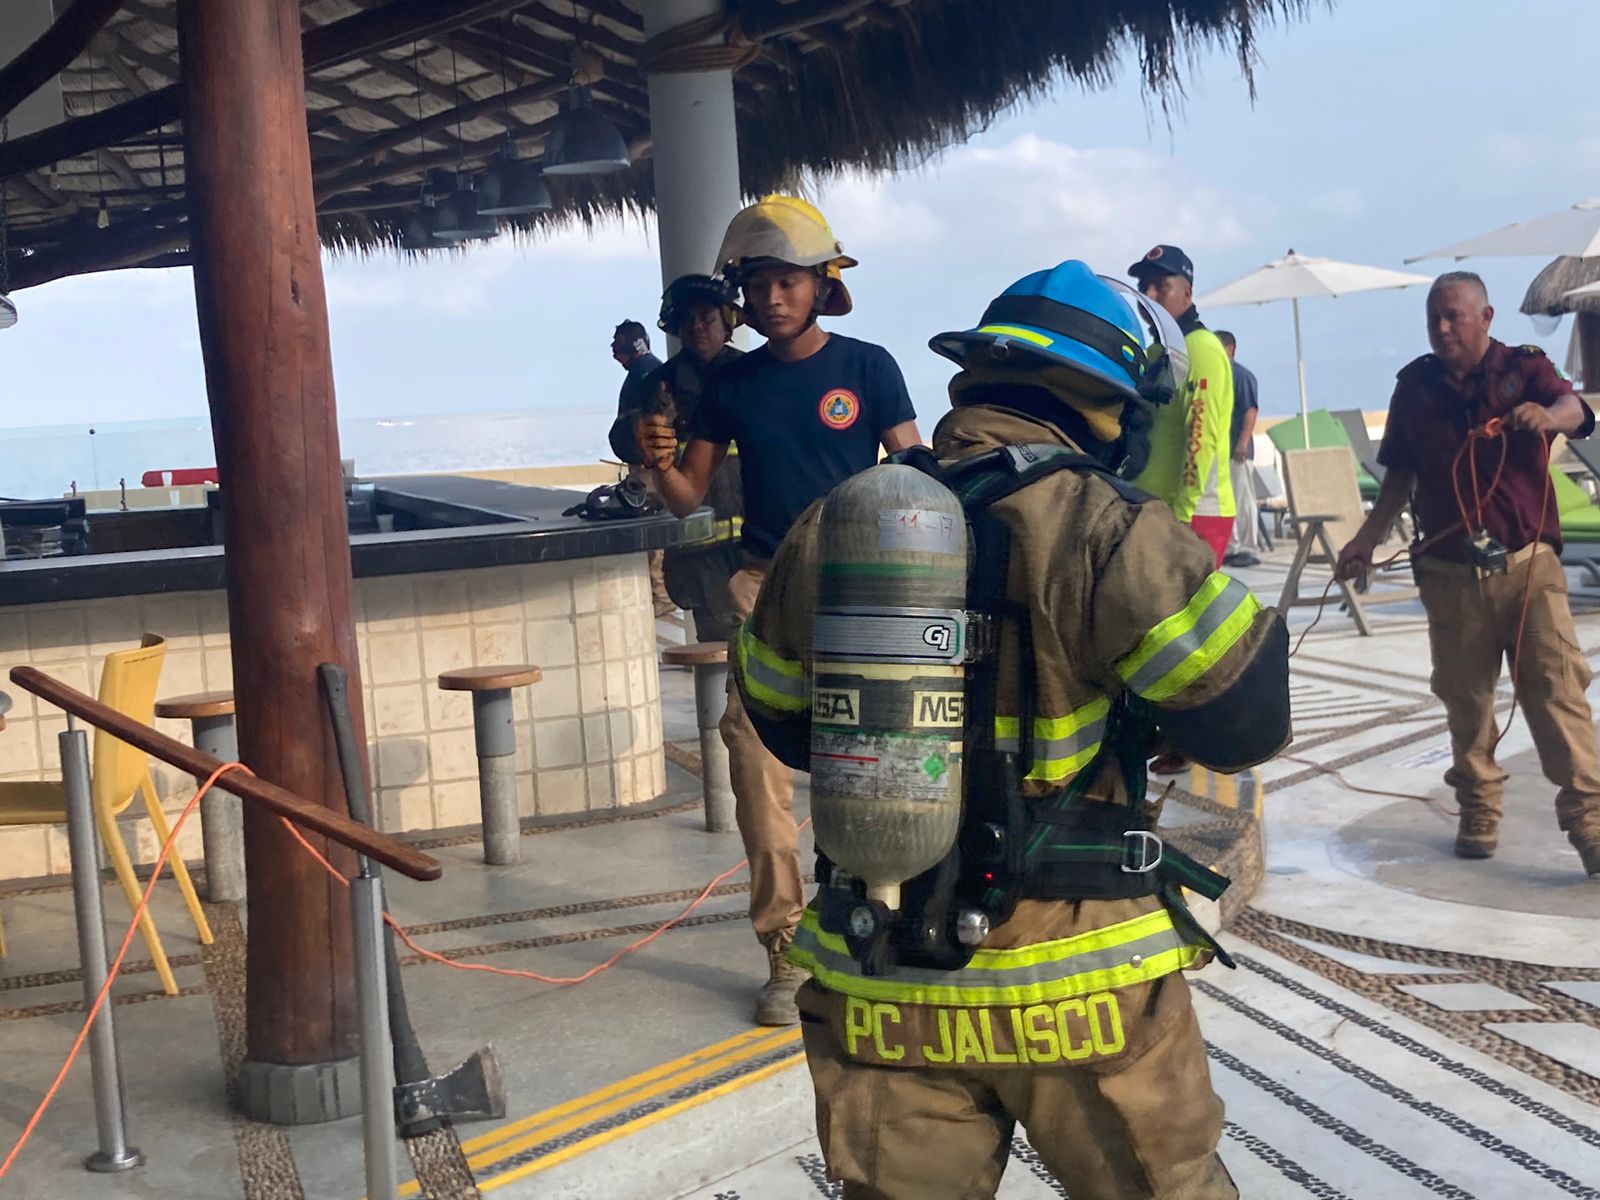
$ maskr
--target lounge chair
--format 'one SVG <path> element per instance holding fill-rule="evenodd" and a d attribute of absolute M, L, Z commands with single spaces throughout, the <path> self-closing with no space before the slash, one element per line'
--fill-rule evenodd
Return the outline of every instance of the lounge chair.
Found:
<path fill-rule="evenodd" d="M 1300 593 L 1301 576 L 1308 565 L 1324 566 L 1332 572 L 1339 550 L 1359 528 L 1366 516 L 1348 446 L 1290 450 L 1283 454 L 1286 488 L 1297 545 L 1277 608 L 1286 614 L 1292 607 L 1322 603 L 1324 591 L 1304 596 Z M 1336 585 L 1359 632 L 1366 637 L 1373 632 L 1364 607 L 1372 604 L 1405 602 L 1417 597 L 1415 589 L 1362 593 L 1354 582 L 1340 582 Z M 1377 552 L 1383 558 L 1399 546 L 1395 543 L 1388 543 Z"/>
<path fill-rule="evenodd" d="M 1320 409 L 1311 411 L 1306 418 L 1310 433 L 1310 449 L 1344 447 L 1350 452 L 1357 475 L 1359 494 L 1369 502 L 1376 496 L 1380 486 L 1379 480 L 1360 462 L 1352 445 L 1350 435 L 1335 414 Z M 1275 423 L 1267 433 L 1281 457 L 1292 451 L 1307 448 L 1302 421 L 1297 417 Z"/>
<path fill-rule="evenodd" d="M 1593 439 L 1583 439 L 1579 440 L 1563 439 L 1566 450 L 1572 454 L 1592 476 L 1598 485 L 1600 483 L 1600 447 Z"/>
<path fill-rule="evenodd" d="M 1336 410 L 1331 415 L 1338 421 L 1345 432 L 1360 469 L 1373 478 L 1380 486 L 1385 474 L 1385 468 L 1378 462 L 1377 447 L 1372 441 L 1364 416 L 1360 410 Z"/>
<path fill-rule="evenodd" d="M 1253 482 L 1257 505 L 1258 526 L 1265 546 L 1269 552 L 1273 549 L 1273 537 L 1282 539 L 1284 521 L 1288 513 L 1288 503 L 1281 478 L 1273 467 L 1252 465 Z M 1269 513 L 1273 518 L 1273 532 L 1269 535 L 1266 522 Z"/>

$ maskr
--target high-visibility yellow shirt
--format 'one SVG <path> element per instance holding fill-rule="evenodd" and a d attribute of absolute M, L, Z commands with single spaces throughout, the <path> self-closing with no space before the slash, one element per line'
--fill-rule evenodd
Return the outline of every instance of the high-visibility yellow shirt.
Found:
<path fill-rule="evenodd" d="M 1185 335 L 1190 368 L 1185 385 L 1171 403 L 1159 407 L 1150 434 L 1150 455 L 1145 469 L 1134 482 L 1136 486 L 1166 503 L 1178 519 L 1186 522 L 1195 516 L 1233 517 L 1236 513 L 1230 470 L 1231 451 L 1230 434 L 1233 403 L 1232 364 L 1218 338 L 1202 326 Z"/>

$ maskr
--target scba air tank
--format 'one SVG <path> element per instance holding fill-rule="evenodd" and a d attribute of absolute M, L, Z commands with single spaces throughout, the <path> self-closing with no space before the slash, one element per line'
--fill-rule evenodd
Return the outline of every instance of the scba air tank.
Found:
<path fill-rule="evenodd" d="M 834 864 L 865 882 L 869 896 L 897 910 L 900 885 L 939 863 L 955 843 L 961 816 L 964 659 L 966 655 L 967 536 L 960 501 L 944 485 L 912 467 L 886 463 L 856 475 L 829 493 L 820 518 L 819 586 L 814 625 L 811 769 L 812 812 L 816 843 Z"/>

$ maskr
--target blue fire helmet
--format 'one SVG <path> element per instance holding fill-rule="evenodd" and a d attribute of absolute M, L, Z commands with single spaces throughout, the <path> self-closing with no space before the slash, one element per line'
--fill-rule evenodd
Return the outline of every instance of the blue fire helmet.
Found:
<path fill-rule="evenodd" d="M 1098 276 L 1084 261 L 1068 260 L 1049 270 L 1037 271 L 1016 282 L 991 303 L 975 329 L 938 335 L 929 342 L 930 348 L 966 369 L 1002 365 L 1013 367 L 1064 367 L 1084 381 L 1086 392 L 1103 396 L 1106 403 L 1137 397 L 1160 404 L 1169 401 L 1188 371 L 1183 339 L 1170 315 L 1120 283 Z"/>

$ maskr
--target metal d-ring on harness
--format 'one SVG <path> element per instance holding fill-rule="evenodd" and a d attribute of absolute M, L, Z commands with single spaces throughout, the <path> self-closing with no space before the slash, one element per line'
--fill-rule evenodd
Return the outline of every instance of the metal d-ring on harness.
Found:
<path fill-rule="evenodd" d="M 1149 825 L 1145 808 L 1147 748 L 1152 744 L 1155 720 L 1146 706 L 1126 691 L 1112 698 L 1100 750 L 1060 791 L 1041 797 L 1025 796 L 1021 785 L 1035 762 L 1035 664 L 1031 653 L 1019 654 L 1017 753 L 999 750 L 996 740 L 999 643 L 1004 626 L 1014 626 L 1020 647 L 1031 645 L 1031 613 L 1006 595 L 1010 542 L 1007 528 L 989 511 L 996 502 L 1061 469 L 1100 475 L 1132 504 L 1144 497 L 1095 460 L 1061 445 L 1012 445 L 944 466 L 923 446 L 892 458 L 936 477 L 962 501 L 973 551 L 968 597 L 970 638 L 965 703 L 965 811 L 958 843 L 944 861 L 906 885 L 904 910 L 889 921 L 850 898 L 841 874 L 822 861 L 821 926 L 844 937 L 853 956 L 870 975 L 893 964 L 954 970 L 966 965 L 990 928 L 1005 921 L 1022 898 L 1074 900 L 1159 896 L 1185 940 L 1207 946 L 1228 966 L 1233 962 L 1192 916 L 1183 898 L 1183 887 L 1209 899 L 1219 898 L 1230 882 L 1165 842 Z M 1127 805 L 1113 805 L 1086 799 L 1084 791 L 1107 767 L 1107 755 L 1115 756 L 1128 792 Z"/>

